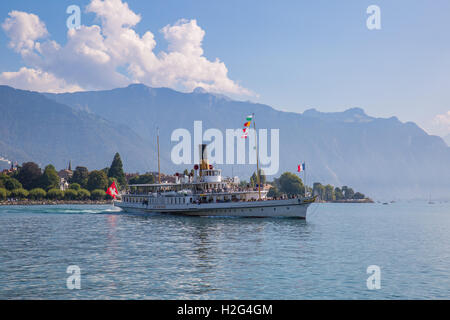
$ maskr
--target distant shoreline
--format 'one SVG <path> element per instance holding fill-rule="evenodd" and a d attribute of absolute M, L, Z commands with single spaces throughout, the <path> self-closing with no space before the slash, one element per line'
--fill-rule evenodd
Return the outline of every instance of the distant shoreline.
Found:
<path fill-rule="evenodd" d="M 0 201 L 0 206 L 15 205 L 27 205 L 25 206 L 34 205 L 64 205 L 68 204 L 79 205 L 101 205 L 112 204 L 112 200 L 18 200 L 16 201 Z"/>
<path fill-rule="evenodd" d="M 368 198 L 364 198 L 366 199 L 357 199 L 339 200 L 328 201 L 320 200 L 316 200 L 317 203 L 375 203 L 372 199 Z"/>

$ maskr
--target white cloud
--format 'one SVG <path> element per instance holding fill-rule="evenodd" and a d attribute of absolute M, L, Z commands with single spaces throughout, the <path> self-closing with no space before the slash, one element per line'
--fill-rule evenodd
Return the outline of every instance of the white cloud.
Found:
<path fill-rule="evenodd" d="M 430 133 L 442 136 L 450 135 L 450 111 L 444 112 L 446 113 L 436 115 L 432 120 L 428 122 L 428 130 Z"/>
<path fill-rule="evenodd" d="M 197 87 L 201 87 L 211 92 L 243 96 L 253 95 L 253 93 L 229 78 L 225 64 L 218 59 L 210 61 L 203 54 L 202 42 L 206 32 L 198 25 L 196 20 L 180 20 L 174 24 L 163 27 L 161 31 L 168 44 L 167 52 L 154 53 L 156 43 L 153 33 L 147 30 L 141 37 L 133 28 L 141 21 L 141 16 L 135 13 L 122 0 L 92 0 L 85 11 L 95 13 L 102 25 L 82 26 L 79 30 L 68 30 L 66 46 L 62 46 L 52 40 L 36 41 L 48 35 L 45 25 L 36 15 L 23 12 L 13 11 L 2 26 L 11 41 L 9 46 L 23 55 L 25 63 L 31 68 L 24 71 L 20 70 L 15 77 L 18 87 L 22 87 L 19 80 L 32 78 L 37 74 L 56 86 L 51 91 L 59 91 L 63 87 L 73 86 L 87 90 L 94 89 L 107 89 L 138 82 L 157 87 L 163 86 L 185 91 L 190 91 Z M 13 77 L 2 73 L 0 79 Z M 33 87 L 32 82 L 24 82 L 29 87 Z"/>
<path fill-rule="evenodd" d="M 17 88 L 42 92 L 51 92 L 55 93 L 68 92 L 81 91 L 82 89 L 76 85 L 68 85 L 64 80 L 56 78 L 55 76 L 49 73 L 39 70 L 23 67 L 17 72 L 3 72 L 0 76 L 0 84 L 7 85 Z"/>
<path fill-rule="evenodd" d="M 437 115 L 434 120 L 437 125 L 447 126 L 450 130 L 450 111 L 449 111 L 446 113 Z"/>
<path fill-rule="evenodd" d="M 10 39 L 9 46 L 23 55 L 26 55 L 35 49 L 38 50 L 36 46 L 36 40 L 44 37 L 48 35 L 48 32 L 44 23 L 40 21 L 39 17 L 36 15 L 18 11 L 12 11 L 2 25 L 2 28 Z"/>

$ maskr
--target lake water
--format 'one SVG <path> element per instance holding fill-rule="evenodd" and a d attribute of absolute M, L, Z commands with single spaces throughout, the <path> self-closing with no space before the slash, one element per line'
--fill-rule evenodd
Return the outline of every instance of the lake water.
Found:
<path fill-rule="evenodd" d="M 450 203 L 399 202 L 387 205 L 377 204 L 314 204 L 308 210 L 308 220 L 283 219 L 203 218 L 155 215 L 147 216 L 122 215 L 113 206 L 0 206 L 0 299 L 236 299 L 450 299 Z M 80 268 L 81 289 L 68 290 L 66 283 L 68 276 L 67 267 L 74 264 Z M 367 268 L 370 264 L 380 267 L 380 290 L 369 290 L 367 286 Z"/>

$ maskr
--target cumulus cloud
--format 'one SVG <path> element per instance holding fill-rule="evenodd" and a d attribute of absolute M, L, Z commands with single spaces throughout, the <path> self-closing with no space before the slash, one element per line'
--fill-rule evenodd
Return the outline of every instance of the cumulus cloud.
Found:
<path fill-rule="evenodd" d="M 450 130 L 450 111 L 447 112 L 447 113 L 436 115 L 435 119 L 434 120 L 437 125 L 447 126 Z"/>
<path fill-rule="evenodd" d="M 44 37 L 48 35 L 48 32 L 44 23 L 40 21 L 39 17 L 36 15 L 18 11 L 13 11 L 9 13 L 9 17 L 3 22 L 2 27 L 8 37 L 10 38 L 9 47 L 13 48 L 15 51 L 25 55 L 32 52 L 34 49 L 39 50 L 38 45 L 36 48 L 36 40 Z"/>
<path fill-rule="evenodd" d="M 38 41 L 49 36 L 44 23 L 34 14 L 15 11 L 11 12 L 2 27 L 10 39 L 10 47 L 21 54 L 28 67 L 17 72 L 0 74 L 0 83 L 12 84 L 13 79 L 16 86 L 22 88 L 26 85 L 28 89 L 49 88 L 54 85 L 50 91 L 71 90 L 76 87 L 81 90 L 108 89 L 138 82 L 157 87 L 168 87 L 184 91 L 191 91 L 198 86 L 210 92 L 244 96 L 254 95 L 253 93 L 228 77 L 228 68 L 218 59 L 211 61 L 206 58 L 202 47 L 205 31 L 198 25 L 196 20 L 179 20 L 175 24 L 165 26 L 160 30 L 168 44 L 168 50 L 155 53 L 156 43 L 153 32 L 147 31 L 141 36 L 133 29 L 141 21 L 141 16 L 133 12 L 128 5 L 120 0 L 92 0 L 86 8 L 87 12 L 95 13 L 101 25 L 83 26 L 79 29 L 69 30 L 67 34 L 67 43 L 63 46 L 49 39 Z M 39 77 L 46 85 L 40 84 Z M 20 80 L 26 81 L 21 85 Z"/>
<path fill-rule="evenodd" d="M 55 93 L 68 92 L 80 91 L 82 89 L 76 85 L 70 85 L 65 82 L 65 80 L 59 79 L 53 75 L 49 73 L 34 69 L 23 67 L 19 71 L 15 72 L 3 72 L 0 76 L 0 83 L 7 84 L 16 88 L 21 88 L 21 89 L 37 91 L 42 92 L 51 92 Z"/>
<path fill-rule="evenodd" d="M 446 113 L 436 115 L 429 123 L 428 125 L 430 132 L 434 133 L 435 134 L 443 136 L 450 135 L 450 111 L 444 112 Z"/>

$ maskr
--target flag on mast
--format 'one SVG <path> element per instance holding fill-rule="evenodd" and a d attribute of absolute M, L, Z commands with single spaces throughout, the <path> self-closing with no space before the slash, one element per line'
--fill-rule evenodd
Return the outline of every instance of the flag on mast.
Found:
<path fill-rule="evenodd" d="M 116 199 L 117 194 L 118 196 L 118 191 L 115 184 L 115 181 L 113 181 L 110 187 L 107 189 L 106 194 L 110 195 L 114 199 Z"/>
<path fill-rule="evenodd" d="M 248 130 L 250 127 L 253 116 L 254 115 L 248 115 L 246 119 L 246 122 L 244 123 L 243 134 L 241 137 L 243 138 L 247 138 L 248 134 Z"/>
<path fill-rule="evenodd" d="M 305 171 L 305 163 L 301 163 L 303 164 L 299 164 L 298 167 L 298 172 L 302 172 Z"/>

